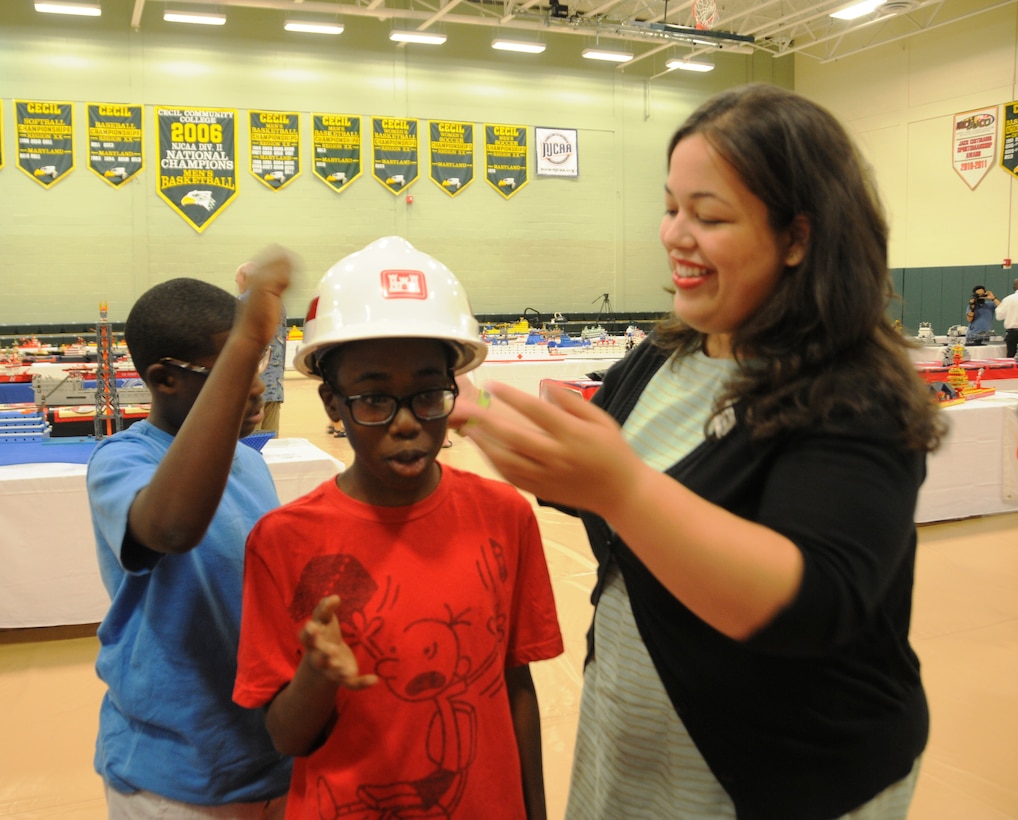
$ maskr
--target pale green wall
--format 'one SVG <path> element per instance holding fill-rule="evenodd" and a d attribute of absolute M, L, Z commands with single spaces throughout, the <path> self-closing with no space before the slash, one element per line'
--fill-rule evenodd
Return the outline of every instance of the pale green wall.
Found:
<path fill-rule="evenodd" d="M 896 269 L 1001 264 L 1004 257 L 1018 257 L 1018 180 L 998 166 L 991 169 L 973 192 L 952 167 L 954 114 L 1018 100 L 1018 4 L 1013 4 L 858 55 L 825 64 L 797 57 L 796 90 L 825 105 L 846 123 L 873 167 L 891 219 L 890 265 Z"/>
<path fill-rule="evenodd" d="M 231 8 L 228 26 L 213 30 L 173 27 L 158 19 L 159 4 L 149 3 L 140 33 L 129 30 L 131 0 L 103 0 L 104 16 L 97 20 L 56 18 L 31 12 L 31 3 L 0 2 L 0 79 L 5 167 L 0 174 L 0 248 L 4 258 L 0 324 L 90 321 L 106 299 L 112 320 L 123 320 L 136 297 L 152 284 L 176 276 L 196 276 L 232 289 L 235 266 L 268 240 L 297 250 L 307 265 L 306 279 L 287 296 L 288 313 L 302 316 L 313 284 L 333 262 L 381 235 L 400 234 L 449 265 L 464 283 L 477 313 L 520 313 L 529 306 L 542 313 L 596 311 L 593 301 L 608 291 L 616 313 L 665 311 L 667 274 L 657 238 L 668 136 L 697 103 L 723 87 L 758 79 L 793 86 L 793 60 L 718 54 L 718 69 L 707 75 L 672 74 L 647 82 L 662 66 L 667 53 L 624 70 L 575 58 L 586 42 L 576 36 L 546 35 L 550 49 L 539 57 L 491 52 L 484 32 L 474 34 L 472 46 L 457 45 L 454 35 L 443 49 L 397 48 L 386 39 L 388 24 L 354 18 L 338 40 L 281 33 L 282 15 Z M 425 133 L 421 134 L 421 178 L 409 189 L 416 201 L 409 206 L 370 177 L 369 150 L 365 145 L 366 173 L 341 195 L 334 192 L 310 174 L 310 112 L 416 117 L 440 119 L 578 128 L 580 179 L 535 178 L 508 202 L 484 183 L 482 145 L 475 145 L 475 183 L 452 199 L 427 178 Z M 202 234 L 198 234 L 155 193 L 153 104 L 238 108 L 238 195 Z M 13 99 L 69 100 L 75 102 L 75 171 L 47 191 L 16 168 Z M 119 102 L 145 105 L 145 171 L 120 190 L 103 183 L 86 167 L 86 102 Z M 248 108 L 302 111 L 302 176 L 277 193 L 258 183 L 246 170 Z"/>

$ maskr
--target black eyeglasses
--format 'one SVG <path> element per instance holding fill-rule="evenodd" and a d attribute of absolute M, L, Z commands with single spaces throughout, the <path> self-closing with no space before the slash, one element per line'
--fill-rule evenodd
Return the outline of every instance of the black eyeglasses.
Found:
<path fill-rule="evenodd" d="M 202 376 L 208 376 L 211 372 L 211 368 L 191 363 L 171 357 L 164 357 L 159 359 L 159 363 L 172 366 L 192 372 Z M 271 356 L 271 348 L 266 348 L 258 364 L 257 373 L 261 374 L 267 369 Z"/>
<path fill-rule="evenodd" d="M 407 406 L 416 419 L 423 422 L 439 420 L 448 417 L 454 408 L 458 390 L 454 384 L 452 387 L 424 390 L 407 396 L 399 397 L 378 393 L 368 393 L 345 397 L 335 386 L 326 382 L 335 395 L 343 399 L 350 411 L 353 421 L 362 426 L 381 426 L 389 424 L 395 417 L 401 407 Z"/>

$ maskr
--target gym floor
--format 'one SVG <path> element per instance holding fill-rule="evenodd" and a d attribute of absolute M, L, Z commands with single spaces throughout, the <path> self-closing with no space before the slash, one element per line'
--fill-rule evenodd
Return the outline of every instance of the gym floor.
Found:
<path fill-rule="evenodd" d="M 1018 684 L 1018 513 L 921 526 L 911 639 L 921 659 L 932 716 L 932 728 L 910 817 L 917 820 L 1013 820 L 1018 817 Z M 0 631 L 0 818 L 105 818 L 101 781 L 91 768 L 98 707 L 104 689 L 92 670 L 96 653 L 95 625 Z M 533 667 L 541 704 L 546 786 L 550 819 L 563 817 L 581 688 L 584 636 L 591 613 L 588 596 L 594 577 L 594 566 L 581 525 L 556 511 L 537 507 L 566 645 L 566 655 Z M 353 460 L 349 444 L 326 433 L 327 421 L 313 382 L 288 371 L 281 436 L 304 438 L 348 464 Z M 494 473 L 471 443 L 453 435 L 454 446 L 441 452 L 442 461 L 489 476 Z"/>

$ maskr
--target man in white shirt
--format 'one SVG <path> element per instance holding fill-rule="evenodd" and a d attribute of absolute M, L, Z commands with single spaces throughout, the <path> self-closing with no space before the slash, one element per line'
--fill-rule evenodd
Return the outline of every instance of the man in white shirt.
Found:
<path fill-rule="evenodd" d="M 995 318 L 1003 321 L 1006 330 L 1005 341 L 1008 358 L 1014 358 L 1018 349 L 1018 277 L 1013 282 L 1014 292 L 1002 300 L 995 309 Z"/>

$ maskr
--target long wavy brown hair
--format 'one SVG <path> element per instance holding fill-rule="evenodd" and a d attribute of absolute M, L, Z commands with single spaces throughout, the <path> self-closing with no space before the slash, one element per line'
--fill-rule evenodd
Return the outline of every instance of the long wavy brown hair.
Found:
<path fill-rule="evenodd" d="M 811 238 L 801 263 L 787 267 L 769 299 L 733 334 L 732 343 L 738 371 L 719 396 L 713 412 L 738 402 L 754 437 L 763 438 L 812 426 L 836 426 L 840 419 L 866 414 L 878 409 L 890 415 L 906 448 L 931 451 L 938 446 L 945 428 L 935 400 L 910 363 L 907 343 L 888 316 L 887 307 L 895 297 L 887 263 L 887 224 L 868 170 L 843 127 L 828 111 L 796 93 L 771 85 L 756 84 L 725 91 L 702 104 L 673 136 L 668 148 L 668 162 L 679 141 L 698 133 L 732 166 L 748 189 L 766 205 L 774 232 L 788 231 L 797 215 L 808 217 Z M 673 315 L 657 324 L 656 343 L 667 351 L 685 354 L 704 348 L 705 337 Z"/>

